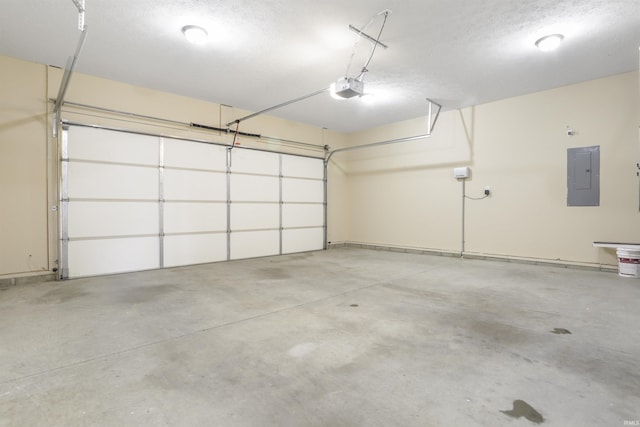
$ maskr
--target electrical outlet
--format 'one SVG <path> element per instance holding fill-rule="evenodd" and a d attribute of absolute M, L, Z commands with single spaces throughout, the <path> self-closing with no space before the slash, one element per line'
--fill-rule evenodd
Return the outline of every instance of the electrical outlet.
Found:
<path fill-rule="evenodd" d="M 484 189 L 484 194 L 487 196 L 489 196 L 491 192 L 490 186 L 485 186 Z"/>

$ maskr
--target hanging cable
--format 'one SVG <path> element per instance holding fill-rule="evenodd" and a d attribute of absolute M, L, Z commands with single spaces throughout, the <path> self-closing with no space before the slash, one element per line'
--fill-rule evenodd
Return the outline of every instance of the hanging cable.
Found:
<path fill-rule="evenodd" d="M 367 71 L 368 73 L 368 67 L 374 55 L 387 20 L 388 15 L 390 11 L 386 10 L 380 13 L 384 13 L 384 19 L 377 37 L 372 49 L 369 57 L 362 69 L 360 75 L 356 79 L 361 81 L 364 76 Z"/>
<path fill-rule="evenodd" d="M 391 10 L 386 9 L 376 14 L 364 25 L 360 29 L 356 30 L 358 37 L 354 45 L 346 70 L 345 74 L 345 78 L 349 78 L 349 72 L 353 62 L 358 46 L 363 34 L 366 34 L 365 31 L 375 20 L 379 16 L 384 15 L 384 20 L 378 35 L 377 39 L 375 39 L 374 46 L 370 55 L 363 68 L 363 70 L 368 66 L 375 52 L 375 49 L 379 43 L 380 44 L 379 40 L 386 22 L 388 16 Z M 362 70 L 358 78 L 365 74 Z"/>
<path fill-rule="evenodd" d="M 370 20 L 357 31 L 358 35 L 353 47 L 351 55 L 347 65 L 344 77 L 348 79 L 350 69 L 357 50 L 358 45 L 362 37 L 362 33 L 364 33 L 367 27 L 373 23 L 377 15 L 374 15 Z"/>
<path fill-rule="evenodd" d="M 85 0 L 72 0 L 72 1 L 78 10 L 78 28 L 80 31 L 84 31 L 85 27 Z"/>
<path fill-rule="evenodd" d="M 489 195 L 481 196 L 483 197 L 477 197 L 479 198 L 471 197 L 466 195 L 464 196 L 466 199 L 473 200 L 481 200 L 485 199 L 489 197 Z"/>

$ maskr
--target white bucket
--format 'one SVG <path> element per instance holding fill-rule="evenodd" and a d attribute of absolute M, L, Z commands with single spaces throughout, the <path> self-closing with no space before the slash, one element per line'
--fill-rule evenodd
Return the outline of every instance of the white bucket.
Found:
<path fill-rule="evenodd" d="M 636 278 L 640 278 L 640 250 L 634 250 L 618 248 L 617 252 L 619 271 L 619 276 L 626 277 Z"/>

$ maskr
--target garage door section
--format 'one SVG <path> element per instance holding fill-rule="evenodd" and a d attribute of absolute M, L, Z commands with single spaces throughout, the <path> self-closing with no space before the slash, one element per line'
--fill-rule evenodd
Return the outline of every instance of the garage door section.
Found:
<path fill-rule="evenodd" d="M 227 156 L 225 147 L 182 140 L 164 139 L 161 144 L 163 165 L 160 186 L 162 193 L 162 221 L 161 234 L 163 246 L 163 267 L 169 267 L 227 260 L 227 185 L 226 168 Z"/>
<path fill-rule="evenodd" d="M 291 253 L 323 249 L 324 245 L 324 166 L 322 160 L 310 158 L 282 155 L 282 253 Z"/>
<path fill-rule="evenodd" d="M 234 148 L 231 154 L 230 179 L 230 259 L 237 259 L 324 249 L 324 174 L 323 161 L 319 159 Z"/>
<path fill-rule="evenodd" d="M 106 274 L 160 268 L 158 231 L 159 227 L 159 139 L 150 136 L 99 131 L 90 128 L 74 127 L 63 134 L 62 189 L 62 231 L 63 235 L 61 252 L 63 273 L 71 277 Z"/>
<path fill-rule="evenodd" d="M 61 188 L 61 277 L 66 278 L 136 271 L 324 249 L 324 171 L 322 159 L 174 139 L 80 126 L 70 126 L 63 133 L 62 143 Z"/>
<path fill-rule="evenodd" d="M 279 235 L 280 231 L 279 207 L 280 199 L 280 154 L 235 148 L 231 150 L 230 179 L 230 259 L 237 259 L 273 255 L 278 255 L 280 251 Z"/>

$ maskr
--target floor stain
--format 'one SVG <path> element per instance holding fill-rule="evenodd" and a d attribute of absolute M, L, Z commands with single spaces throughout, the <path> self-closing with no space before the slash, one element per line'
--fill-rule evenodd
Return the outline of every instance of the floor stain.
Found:
<path fill-rule="evenodd" d="M 39 297 L 36 302 L 42 304 L 54 304 L 63 303 L 88 295 L 87 291 L 80 287 L 76 286 L 71 286 L 66 284 L 56 285 L 55 287 Z"/>
<path fill-rule="evenodd" d="M 386 288 L 392 289 L 407 294 L 421 298 L 427 298 L 432 301 L 448 301 L 452 298 L 442 292 L 431 291 L 423 289 L 418 289 L 391 283 L 382 285 Z"/>
<path fill-rule="evenodd" d="M 357 307 L 360 305 L 356 304 L 351 304 L 350 307 Z"/>
<path fill-rule="evenodd" d="M 558 334 L 572 334 L 568 329 L 560 328 L 554 328 L 551 332 L 551 333 Z"/>
<path fill-rule="evenodd" d="M 505 345 L 510 345 L 523 343 L 528 341 L 532 335 L 530 331 L 503 323 L 491 320 L 479 320 L 473 319 L 469 326 L 474 337 L 480 338 L 482 342 L 499 343 Z M 482 339 L 483 337 L 487 340 Z"/>
<path fill-rule="evenodd" d="M 539 425 L 545 421 L 543 416 L 535 409 L 526 402 L 522 400 L 513 400 L 513 410 L 499 411 L 513 418 L 519 418 L 524 417 L 528 420 Z"/>
<path fill-rule="evenodd" d="M 271 267 L 267 268 L 263 268 L 258 271 L 260 275 L 267 279 L 278 280 L 282 280 L 287 279 L 291 277 L 289 273 L 283 268 L 275 267 Z"/>
<path fill-rule="evenodd" d="M 114 301 L 118 303 L 135 304 L 150 302 L 156 299 L 164 296 L 170 293 L 179 291 L 180 288 L 176 285 L 162 284 L 163 285 L 143 286 L 119 289 L 113 296 Z"/>

